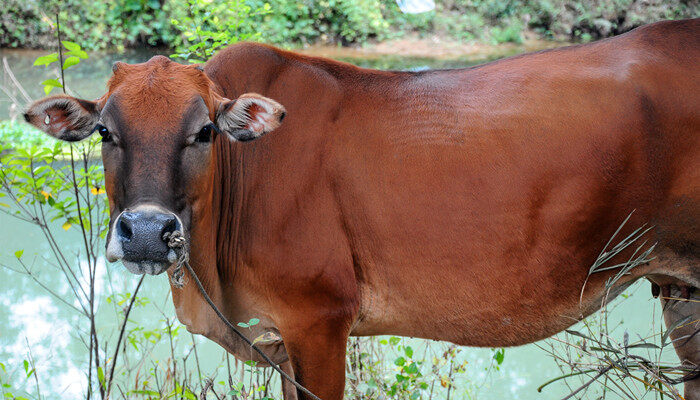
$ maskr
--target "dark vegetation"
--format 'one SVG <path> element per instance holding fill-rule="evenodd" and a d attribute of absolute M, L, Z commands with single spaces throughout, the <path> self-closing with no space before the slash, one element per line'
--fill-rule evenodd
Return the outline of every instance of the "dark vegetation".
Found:
<path fill-rule="evenodd" d="M 394 0 L 213 0 L 206 2 L 195 2 L 171 0 L 118 0 L 106 2 L 87 0 L 5 0 L 0 11 L 0 47 L 29 48 L 49 48 L 55 43 L 51 23 L 54 12 L 59 11 L 65 39 L 81 44 L 86 50 L 151 46 L 176 48 L 187 42 L 192 30 L 182 24 L 182 20 L 202 18 L 210 22 L 201 30 L 213 30 L 217 24 L 229 24 L 232 20 L 241 22 L 227 28 L 235 29 L 237 35 L 250 35 L 252 39 L 281 45 L 294 46 L 316 43 L 362 44 L 368 41 L 395 38 L 409 34 L 445 36 L 464 41 L 520 42 L 527 31 L 548 38 L 584 41 L 615 35 L 644 24 L 664 19 L 690 18 L 700 16 L 700 1 L 691 0 L 436 0 L 436 10 L 416 15 L 402 14 Z"/>

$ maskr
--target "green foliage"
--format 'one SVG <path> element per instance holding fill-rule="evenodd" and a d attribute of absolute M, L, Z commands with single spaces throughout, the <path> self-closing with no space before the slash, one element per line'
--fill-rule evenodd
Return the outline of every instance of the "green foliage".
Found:
<path fill-rule="evenodd" d="M 27 395 L 24 391 L 18 389 L 14 384 L 18 383 L 18 379 L 13 376 L 4 363 L 0 362 L 0 398 L 11 400 L 28 400 Z M 21 366 L 16 368 L 19 372 L 23 381 L 28 382 L 32 377 L 36 371 L 31 362 L 25 359 L 22 362 Z"/>
<path fill-rule="evenodd" d="M 261 35 L 256 30 L 255 19 L 270 12 L 270 6 L 267 2 L 254 9 L 243 0 L 215 0 L 207 3 L 197 0 L 188 0 L 187 9 L 180 19 L 172 18 L 171 23 L 181 34 L 174 53 L 171 57 L 180 58 L 194 62 L 204 62 L 220 48 L 239 41 L 259 39 Z"/>
<path fill-rule="evenodd" d="M 0 180 L 3 197 L 11 197 L 18 208 L 13 212 L 21 218 L 33 220 L 33 215 L 27 211 L 41 205 L 43 224 L 60 220 L 64 230 L 70 229 L 72 225 L 77 225 L 88 231 L 94 231 L 97 237 L 104 237 L 108 220 L 106 197 L 103 188 L 104 173 L 101 164 L 85 165 L 77 169 L 66 161 L 83 152 L 93 154 L 100 141 L 96 138 L 78 146 L 77 155 L 74 148 L 54 141 L 53 145 L 17 145 L 13 142 L 0 141 L 0 153 L 5 153 L 0 159 Z M 73 197 L 76 190 L 84 193 L 82 205 Z M 10 207 L 5 203 L 5 211 Z M 19 253 L 18 258 L 23 254 Z"/>
<path fill-rule="evenodd" d="M 546 37 L 562 37 L 570 39 L 587 40 L 614 35 L 643 24 L 665 19 L 700 17 L 700 3 L 682 0 L 651 0 L 643 6 L 633 0 L 438 0 L 435 11 L 409 16 L 400 12 L 394 0 L 310 0 L 302 2 L 290 0 L 189 0 L 185 2 L 173 0 L 118 0 L 107 2 L 97 2 L 86 0 L 7 0 L 0 12 L 0 30 L 7 33 L 0 36 L 0 47 L 53 47 L 55 12 L 59 12 L 65 39 L 81 44 L 87 49 L 118 48 L 140 46 L 163 46 L 175 49 L 177 53 L 201 54 L 194 59 L 203 59 L 202 51 L 240 40 L 256 40 L 285 45 L 295 45 L 319 42 L 348 44 L 395 37 L 411 32 L 422 34 L 445 34 L 460 40 L 481 40 L 497 42 L 520 42 L 522 30 L 532 30 Z M 190 49 L 193 43 L 206 42 L 201 48 Z M 198 30 L 201 38 L 193 40 Z"/>
<path fill-rule="evenodd" d="M 257 325 L 260 321 L 258 318 L 251 318 L 248 323 L 240 322 L 237 324 L 239 327 L 246 328 L 250 328 L 253 326 Z"/>
<path fill-rule="evenodd" d="M 59 62 L 62 55 L 63 59 L 63 65 L 60 66 L 62 71 L 79 64 L 83 60 L 89 57 L 87 53 L 83 50 L 81 46 L 73 42 L 67 41 L 61 41 L 62 45 L 66 50 L 62 50 L 62 54 L 56 52 L 41 56 L 36 59 L 33 65 L 36 66 L 49 66 L 55 62 Z M 54 88 L 63 88 L 64 86 L 62 82 L 57 79 L 48 79 L 41 82 L 44 88 L 45 95 L 49 95 Z"/>
<path fill-rule="evenodd" d="M 351 398 L 414 400 L 422 398 L 449 398 L 449 393 L 459 389 L 463 395 L 469 395 L 473 387 L 465 376 L 468 363 L 460 359 L 461 348 L 453 344 L 437 342 L 426 343 L 422 341 L 409 340 L 393 336 L 386 338 L 350 338 L 348 346 L 348 357 L 346 397 Z M 411 344 L 421 345 L 422 351 L 417 351 Z"/>
<path fill-rule="evenodd" d="M 270 7 L 270 12 L 256 18 L 254 22 L 257 29 L 261 34 L 260 39 L 267 42 L 281 44 L 305 44 L 320 41 L 346 44 L 356 42 L 363 42 L 371 38 L 383 38 L 389 31 L 389 23 L 385 17 L 385 11 L 387 7 L 387 1 L 381 0 L 314 0 L 306 2 L 300 2 L 289 0 L 248 0 L 247 3 L 253 8 L 259 8 L 267 3 Z"/>
<path fill-rule="evenodd" d="M 494 42 L 497 44 L 509 42 L 516 43 L 522 43 L 521 30 L 522 32 L 522 27 L 519 23 L 515 23 L 502 28 L 500 27 L 493 27 L 490 32 L 490 34 Z"/>
<path fill-rule="evenodd" d="M 499 349 L 494 349 L 493 360 L 497 362 L 497 366 L 500 366 L 503 362 L 505 358 L 505 349 L 501 348 Z"/>
<path fill-rule="evenodd" d="M 457 39 L 468 40 L 489 40 L 496 43 L 511 42 L 519 43 L 522 39 L 522 31 L 527 29 L 549 38 L 556 37 L 583 41 L 615 35 L 645 24 L 665 19 L 693 18 L 700 16 L 700 3 L 680 0 L 663 1 L 653 0 L 642 6 L 633 0 L 613 0 L 593 1 L 571 0 L 444 0 L 436 2 L 437 11 L 424 14 L 420 17 L 391 13 L 391 25 L 402 31 L 414 31 L 446 34 Z"/>
<path fill-rule="evenodd" d="M 9 120 L 0 120 L 0 148 L 4 148 L 8 151 L 13 148 L 29 148 L 41 145 L 52 145 L 57 142 L 42 132 L 27 124 Z"/>
<path fill-rule="evenodd" d="M 9 0 L 3 3 L 3 8 L 0 12 L 0 28 L 9 34 L 0 36 L 0 47 L 36 47 L 49 48 L 54 46 L 55 13 L 59 15 L 63 37 L 73 42 L 80 43 L 87 49 L 114 48 L 143 45 L 161 46 L 174 41 L 178 33 L 170 24 L 170 18 L 177 1 L 141 0 L 118 0 L 105 2 L 84 0 Z"/>

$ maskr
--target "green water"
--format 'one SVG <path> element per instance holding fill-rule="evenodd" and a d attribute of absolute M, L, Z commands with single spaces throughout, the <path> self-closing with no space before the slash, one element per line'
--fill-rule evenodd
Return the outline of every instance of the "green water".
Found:
<path fill-rule="evenodd" d="M 84 379 L 87 350 L 83 342 L 87 322 L 70 307 L 54 297 L 29 277 L 6 268 L 20 269 L 14 254 L 16 250 L 25 249 L 23 259 L 39 279 L 60 297 L 72 303 L 72 295 L 60 271 L 50 265 L 50 251 L 38 228 L 0 213 L 0 277 L 0 360 L 7 368 L 5 379 L 33 393 L 33 379 L 25 383 L 22 361 L 28 358 L 29 348 L 36 363 L 38 380 L 43 394 L 48 398 L 79 398 L 84 391 Z M 486 399 L 558 399 L 569 393 L 571 389 L 562 381 L 549 386 L 540 394 L 536 390 L 539 385 L 561 374 L 556 362 L 542 348 L 549 348 L 555 341 L 543 341 L 536 344 L 506 349 L 503 363 L 495 369 L 491 349 L 461 348 L 459 359 L 467 362 L 466 373 L 461 375 L 458 389 L 451 394 L 453 399 L 473 398 Z M 650 297 L 649 283 L 641 282 L 631 287 L 609 310 L 608 322 L 613 340 L 621 341 L 626 329 L 632 339 L 658 333 L 662 324 L 658 302 Z M 109 344 L 116 341 L 119 319 L 115 318 L 115 304 L 106 300 L 105 293 L 132 291 L 138 280 L 120 265 L 102 262 L 98 268 L 98 332 Z M 121 55 L 106 54 L 92 55 L 89 61 L 68 71 L 66 78 L 74 92 L 86 98 L 95 98 L 101 95 L 113 61 L 120 60 L 135 62 L 147 60 L 153 53 L 132 51 Z M 174 312 L 165 275 L 146 279 L 139 295 L 148 297 L 150 303 L 136 309 L 131 319 L 146 330 L 161 326 L 166 318 L 174 319 Z M 33 98 L 41 98 L 42 90 L 36 82 L 54 77 L 51 71 L 30 66 L 39 52 L 0 52 L 0 57 L 6 57 L 17 78 Z M 456 67 L 474 64 L 468 60 L 438 60 L 390 56 L 365 60 L 358 58 L 347 60 L 363 66 L 391 69 L 414 69 Z M 196 337 L 203 376 L 223 379 L 225 358 L 224 353 L 218 346 L 201 337 Z M 64 232 L 56 225 L 59 241 L 65 253 L 73 256 L 79 251 L 81 237 L 75 228 Z M 148 368 L 170 357 L 170 347 L 165 343 L 160 343 L 151 350 L 144 365 Z M 193 338 L 182 329 L 175 344 L 175 355 L 181 357 L 190 348 Z M 6 118 L 18 112 L 10 109 L 7 96 L 0 95 L 0 118 Z M 406 339 L 416 349 L 439 345 L 415 339 Z M 593 384 L 587 398 L 595 398 L 601 386 Z M 673 352 L 665 352 L 663 359 L 676 362 Z M 569 381 L 572 388 L 580 385 L 583 381 L 576 379 Z M 2 82 L 5 87 L 11 86 L 6 75 Z M 188 372 L 195 373 L 192 363 Z M 105 288 L 106 283 L 111 281 L 111 288 Z M 485 293 L 484 298 L 494 295 Z"/>

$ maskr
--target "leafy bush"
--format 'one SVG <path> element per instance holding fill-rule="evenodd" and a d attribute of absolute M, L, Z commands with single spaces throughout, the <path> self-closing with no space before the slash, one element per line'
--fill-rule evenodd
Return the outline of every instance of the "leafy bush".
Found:
<path fill-rule="evenodd" d="M 255 10 L 242 0 L 221 0 L 205 3 L 195 0 L 188 0 L 186 4 L 186 10 L 180 20 L 172 19 L 171 23 L 182 33 L 176 42 L 176 53 L 172 57 L 199 62 L 204 62 L 220 48 L 239 41 L 258 39 L 260 35 L 255 28 L 254 18 L 269 12 L 270 8 L 269 3 L 264 3 Z"/>
<path fill-rule="evenodd" d="M 169 44 L 175 39 L 178 32 L 170 25 L 170 17 L 178 2 L 172 2 L 153 0 L 118 0 L 106 2 L 82 0 L 8 0 L 0 12 L 0 29 L 8 34 L 0 36 L 0 47 L 35 47 L 48 48 L 54 44 L 55 38 L 53 31 L 55 24 L 55 13 L 59 14 L 63 37 L 68 40 L 80 43 L 86 48 L 91 50 L 103 48 L 121 48 L 127 46 L 157 46 Z"/>
<path fill-rule="evenodd" d="M 318 42 L 349 44 L 399 36 L 409 32 L 424 34 L 446 34 L 461 40 L 488 40 L 518 42 L 521 36 L 519 30 L 529 28 L 547 37 L 560 37 L 579 40 L 611 36 L 644 24 L 664 19 L 696 17 L 700 15 L 700 3 L 681 0 L 651 0 L 643 2 L 632 0 L 438 0 L 435 11 L 414 15 L 401 14 L 394 0 L 310 0 L 302 2 L 287 0 L 204 0 L 183 2 L 174 0 L 117 0 L 109 2 L 98 2 L 86 0 L 7 0 L 0 12 L 0 29 L 6 33 L 0 37 L 0 47 L 49 47 L 53 44 L 52 26 L 58 7 L 65 39 L 80 43 L 87 49 L 151 46 L 181 47 L 189 41 L 183 34 L 183 23 L 188 19 L 203 17 L 211 29 L 211 24 L 233 27 L 232 35 L 284 45 L 294 45 Z M 179 24 L 170 24 L 175 19 Z M 185 31 L 192 31 L 191 25 Z"/>
<path fill-rule="evenodd" d="M 431 28 L 438 33 L 445 33 L 457 39 L 491 39 L 498 43 L 505 42 L 519 42 L 521 38 L 520 31 L 529 28 L 546 37 L 558 37 L 570 40 L 587 40 L 611 36 L 622 33 L 644 24 L 666 19 L 692 18 L 700 16 L 700 3 L 680 0 L 651 0 L 644 2 L 632 0 L 597 0 L 593 1 L 571 0 L 444 0 L 438 2 L 433 23 Z M 403 30 L 424 30 L 425 26 L 410 23 L 399 26 Z"/>
<path fill-rule="evenodd" d="M 0 123 L 0 146 L 8 151 L 12 148 L 28 148 L 33 146 L 46 145 L 55 141 L 42 132 L 26 124 L 9 120 L 2 120 Z"/>
<path fill-rule="evenodd" d="M 389 23 L 384 16 L 385 4 L 379 0 L 314 0 L 307 2 L 297 2 L 289 0 L 269 0 L 271 12 L 256 21 L 256 25 L 263 41 L 281 44 L 291 44 L 295 43 L 304 44 L 318 41 L 348 44 L 354 42 L 363 42 L 370 38 L 381 38 L 389 32 Z M 249 0 L 248 3 L 253 9 L 262 7 L 266 0 Z"/>
<path fill-rule="evenodd" d="M 522 29 L 522 25 L 516 22 L 511 24 L 504 27 L 493 27 L 490 32 L 490 35 L 494 42 L 497 44 L 509 42 L 516 43 L 522 43 L 522 39 L 521 35 Z"/>

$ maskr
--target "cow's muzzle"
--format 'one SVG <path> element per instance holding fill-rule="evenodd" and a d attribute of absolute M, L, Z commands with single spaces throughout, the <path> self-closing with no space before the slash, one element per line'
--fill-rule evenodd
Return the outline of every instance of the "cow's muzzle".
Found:
<path fill-rule="evenodd" d="M 173 232 L 182 230 L 182 225 L 179 219 L 175 214 L 154 206 L 141 206 L 131 210 L 126 210 L 120 214 L 113 224 L 110 240 L 107 247 L 106 255 L 109 261 L 122 260 L 123 264 L 130 272 L 140 274 L 146 273 L 155 275 L 163 272 L 177 260 L 176 253 L 169 247 L 165 238 Z"/>

